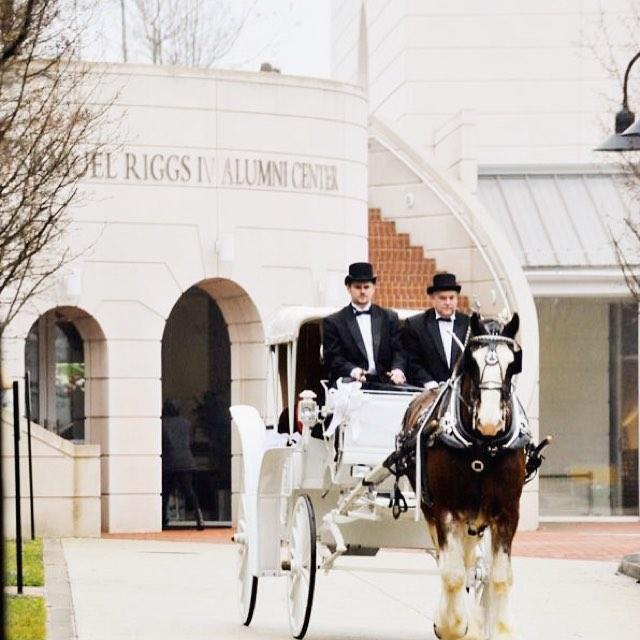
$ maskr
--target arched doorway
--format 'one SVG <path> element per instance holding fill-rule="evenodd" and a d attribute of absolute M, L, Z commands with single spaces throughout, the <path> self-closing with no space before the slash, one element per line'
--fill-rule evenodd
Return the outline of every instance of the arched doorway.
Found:
<path fill-rule="evenodd" d="M 183 293 L 172 309 L 164 330 L 162 345 L 163 453 L 163 525 L 168 526 L 193 526 L 198 519 L 197 507 L 201 509 L 204 520 L 208 525 L 227 525 L 231 520 L 231 426 L 228 408 L 231 401 L 231 353 L 229 335 L 224 316 L 213 298 L 197 285 Z M 186 479 L 194 489 L 195 497 L 174 477 L 187 471 L 190 477 Z M 179 436 L 180 423 L 188 432 L 188 436 Z M 178 416 L 172 421 L 172 413 Z"/>
<path fill-rule="evenodd" d="M 95 319 L 78 307 L 58 307 L 43 314 L 32 324 L 25 341 L 25 369 L 30 375 L 30 392 L 32 420 L 66 439 L 81 443 L 99 440 L 99 434 L 93 432 L 93 414 L 91 398 L 99 405 L 104 406 L 106 399 L 106 343 L 104 335 Z M 100 413 L 99 406 L 95 409 Z"/>

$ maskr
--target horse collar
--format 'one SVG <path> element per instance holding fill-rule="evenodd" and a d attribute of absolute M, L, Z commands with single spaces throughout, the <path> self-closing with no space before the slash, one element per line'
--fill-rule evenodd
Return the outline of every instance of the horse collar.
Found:
<path fill-rule="evenodd" d="M 483 463 L 471 467 L 476 473 L 481 473 L 500 451 L 524 448 L 532 438 L 525 412 L 515 393 L 511 394 L 510 406 L 511 410 L 511 419 L 509 427 L 506 432 L 499 437 L 488 441 L 464 425 L 461 418 L 461 405 L 464 401 L 460 392 L 461 382 L 461 377 L 457 377 L 452 383 L 449 390 L 442 399 L 438 424 L 438 429 L 435 435 L 438 441 L 450 448 L 461 449 L 472 449 L 479 453 L 473 458 L 473 462 Z"/>

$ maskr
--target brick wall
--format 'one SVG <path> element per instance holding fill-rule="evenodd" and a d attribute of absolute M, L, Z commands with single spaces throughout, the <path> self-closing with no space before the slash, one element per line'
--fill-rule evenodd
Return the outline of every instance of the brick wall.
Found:
<path fill-rule="evenodd" d="M 378 275 L 375 302 L 384 307 L 412 309 L 424 309 L 430 306 L 426 290 L 427 286 L 432 285 L 433 277 L 438 271 L 434 259 L 426 258 L 422 247 L 410 245 L 409 234 L 397 232 L 394 221 L 383 220 L 380 209 L 369 209 L 368 226 L 368 240 L 369 260 L 373 265 Z M 468 300 L 461 295 L 460 308 L 465 311 L 468 307 Z"/>

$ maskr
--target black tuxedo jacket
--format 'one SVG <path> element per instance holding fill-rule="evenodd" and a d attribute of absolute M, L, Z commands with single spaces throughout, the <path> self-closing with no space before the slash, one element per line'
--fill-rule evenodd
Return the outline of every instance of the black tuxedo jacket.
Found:
<path fill-rule="evenodd" d="M 452 369 L 460 353 L 460 349 L 456 341 L 452 339 L 451 367 L 448 366 L 437 320 L 433 308 L 409 318 L 405 324 L 402 337 L 408 365 L 407 376 L 409 383 L 420 386 L 432 381 L 443 382 L 450 378 Z M 469 324 L 469 317 L 463 313 L 457 312 L 453 326 L 453 331 L 463 344 Z"/>
<path fill-rule="evenodd" d="M 338 378 L 349 376 L 352 370 L 357 367 L 368 370 L 368 361 L 363 338 L 351 303 L 339 311 L 326 317 L 323 322 L 323 351 L 325 364 L 329 375 L 330 384 L 334 384 Z M 402 346 L 399 321 L 396 312 L 372 304 L 371 309 L 371 321 L 374 357 L 377 374 L 381 376 L 393 369 L 405 370 L 405 361 Z"/>

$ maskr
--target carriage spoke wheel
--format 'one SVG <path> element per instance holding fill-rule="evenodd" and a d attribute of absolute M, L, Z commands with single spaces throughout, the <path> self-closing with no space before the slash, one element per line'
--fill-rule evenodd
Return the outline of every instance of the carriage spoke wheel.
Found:
<path fill-rule="evenodd" d="M 240 618 L 243 625 L 248 626 L 252 619 L 256 601 L 258 582 L 258 578 L 250 573 L 249 564 L 249 539 L 248 535 L 246 518 L 241 498 L 236 533 L 234 537 L 239 544 L 239 571 L 238 575 L 239 583 L 239 606 Z"/>
<path fill-rule="evenodd" d="M 290 567 L 287 584 L 289 623 L 292 636 L 297 639 L 303 638 L 307 630 L 311 613 L 315 583 L 316 565 L 316 532 L 314 511 L 310 498 L 306 495 L 302 495 L 297 498 L 292 512 L 289 533 L 288 556 Z"/>
<path fill-rule="evenodd" d="M 492 548 L 491 531 L 487 527 L 477 549 L 474 581 L 470 585 L 471 594 L 476 602 L 480 607 L 482 616 L 481 621 L 482 628 L 485 634 L 489 634 L 490 592 L 489 585 L 492 557 Z"/>

